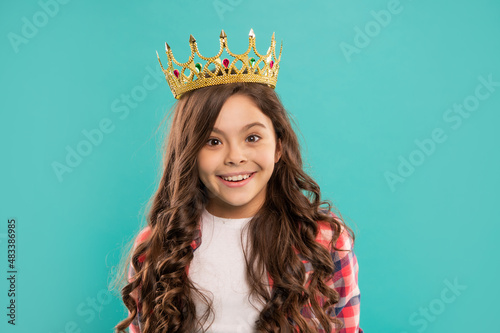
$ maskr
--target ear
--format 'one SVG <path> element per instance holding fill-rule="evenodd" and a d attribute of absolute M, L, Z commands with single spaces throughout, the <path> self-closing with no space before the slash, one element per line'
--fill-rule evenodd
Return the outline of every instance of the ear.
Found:
<path fill-rule="evenodd" d="M 275 155 L 275 165 L 278 162 L 281 157 L 282 154 L 282 150 L 281 139 L 278 139 Z"/>

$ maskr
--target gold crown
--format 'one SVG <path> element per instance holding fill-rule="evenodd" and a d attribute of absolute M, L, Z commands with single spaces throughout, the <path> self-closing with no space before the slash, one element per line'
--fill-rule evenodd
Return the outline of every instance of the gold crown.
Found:
<path fill-rule="evenodd" d="M 242 54 L 233 54 L 229 49 L 227 45 L 227 37 L 223 29 L 220 36 L 220 50 L 215 56 L 210 58 L 204 57 L 199 53 L 195 38 L 191 34 L 189 42 L 191 50 L 191 54 L 187 62 L 181 63 L 175 60 L 169 45 L 165 42 L 166 53 L 168 57 L 168 67 L 164 70 L 157 51 L 158 60 L 175 99 L 179 99 L 183 93 L 200 88 L 210 86 L 238 82 L 250 82 L 263 83 L 275 89 L 278 74 L 282 48 L 282 42 L 280 50 L 279 57 L 276 57 L 274 32 L 271 41 L 271 45 L 265 55 L 258 54 L 255 44 L 255 35 L 252 28 L 249 34 L 249 46 L 246 52 Z M 232 60 L 225 58 L 221 61 L 220 57 L 225 49 Z M 207 62 L 203 65 L 199 62 L 194 62 L 195 53 L 201 59 Z M 253 48 L 255 58 L 249 54 Z M 173 62 L 180 68 L 178 69 L 174 68 Z"/>

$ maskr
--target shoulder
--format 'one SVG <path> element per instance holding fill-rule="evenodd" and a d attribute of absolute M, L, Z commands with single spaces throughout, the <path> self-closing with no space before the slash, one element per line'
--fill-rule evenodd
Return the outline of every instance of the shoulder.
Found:
<path fill-rule="evenodd" d="M 148 225 L 142 229 L 136 237 L 134 242 L 133 249 L 135 250 L 139 244 L 140 244 L 143 242 L 150 236 L 151 232 L 151 227 Z M 144 254 L 139 257 L 139 262 L 143 262 L 145 258 L 145 256 Z"/>
<path fill-rule="evenodd" d="M 336 231 L 332 229 L 331 225 L 325 221 L 320 220 L 316 223 L 318 223 L 318 231 L 316 237 L 316 241 L 326 247 L 330 252 L 334 252 L 331 241 L 332 241 L 335 235 Z M 341 253 L 345 253 L 351 250 L 353 245 L 352 238 L 342 223 L 338 238 L 334 244 L 337 249 L 346 250 Z M 338 219 L 338 216 L 332 212 L 328 212 L 328 214 L 337 219 Z"/>
<path fill-rule="evenodd" d="M 143 242 L 149 237 L 151 233 L 151 229 L 150 226 L 146 226 L 141 230 L 135 238 L 132 250 L 132 255 L 135 251 L 135 250 L 139 244 Z M 131 283 L 136 272 L 133 265 L 132 260 L 131 258 L 129 262 L 128 275 L 128 279 Z M 138 260 L 140 263 L 144 262 L 145 258 L 145 254 L 143 254 L 139 256 Z"/>
<path fill-rule="evenodd" d="M 134 244 L 134 246 L 135 246 L 141 243 L 149 237 L 151 233 L 151 227 L 148 225 L 142 229 L 138 234 L 136 237 Z"/>

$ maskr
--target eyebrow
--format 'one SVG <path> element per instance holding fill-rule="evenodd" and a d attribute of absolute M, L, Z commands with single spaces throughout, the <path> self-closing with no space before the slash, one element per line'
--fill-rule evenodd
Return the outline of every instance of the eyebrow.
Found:
<path fill-rule="evenodd" d="M 259 122 L 254 122 L 244 126 L 241 131 L 245 131 L 251 128 L 252 127 L 257 126 L 264 127 L 262 128 L 266 129 L 266 126 L 263 124 Z M 212 130 L 212 131 L 220 134 L 224 134 L 224 132 L 219 129 L 215 127 Z"/>

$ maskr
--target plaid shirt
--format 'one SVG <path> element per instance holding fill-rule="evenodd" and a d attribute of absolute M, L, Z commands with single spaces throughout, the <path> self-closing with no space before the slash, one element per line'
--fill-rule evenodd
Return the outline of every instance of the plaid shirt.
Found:
<path fill-rule="evenodd" d="M 330 251 L 335 267 L 334 274 L 325 282 L 328 286 L 334 289 L 339 293 L 340 299 L 334 306 L 334 315 L 343 322 L 344 327 L 340 329 L 333 326 L 331 333 L 363 333 L 363 330 L 359 327 L 360 315 L 360 291 L 358 287 L 358 267 L 357 260 L 352 247 L 352 240 L 347 232 L 343 229 L 335 245 L 338 249 L 346 249 L 351 251 L 335 251 L 328 245 L 332 237 L 332 230 L 328 224 L 320 222 L 316 241 L 326 247 Z M 129 333 L 142 333 L 140 321 L 142 313 L 140 299 L 137 303 L 138 311 L 137 315 L 129 327 Z M 301 313 L 309 322 L 317 322 L 310 306 L 307 305 L 302 308 Z M 135 242 L 134 247 L 148 237 L 150 233 L 150 227 L 146 226 L 139 234 Z M 306 270 L 306 282 L 312 271 L 312 264 L 298 253 L 299 257 L 302 261 Z M 201 229 L 198 229 L 198 235 L 191 245 L 195 251 L 201 243 Z M 128 274 L 129 282 L 135 273 L 132 263 L 130 264 Z M 137 289 L 131 294 L 137 302 Z M 140 262 L 144 262 L 144 255 L 138 258 Z M 326 333 L 324 329 L 320 329 L 319 333 Z M 272 289 L 272 279 L 269 280 Z"/>

